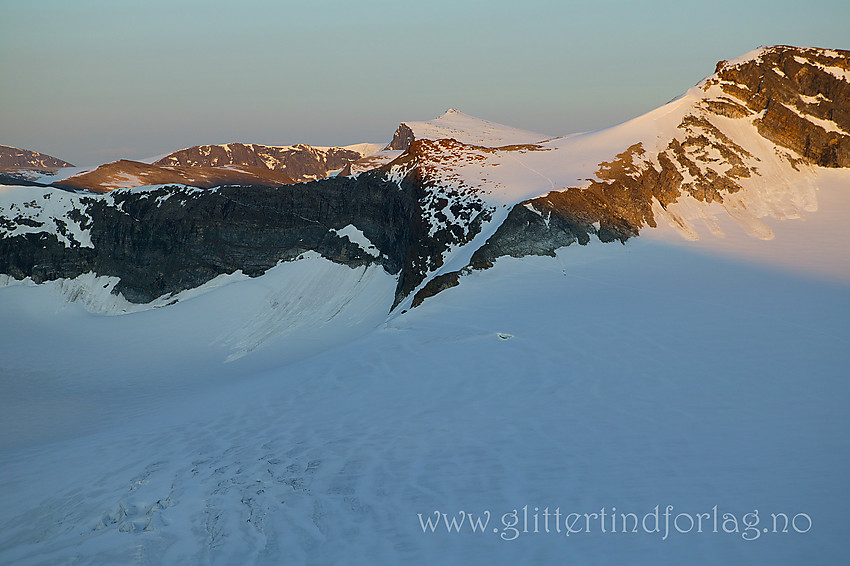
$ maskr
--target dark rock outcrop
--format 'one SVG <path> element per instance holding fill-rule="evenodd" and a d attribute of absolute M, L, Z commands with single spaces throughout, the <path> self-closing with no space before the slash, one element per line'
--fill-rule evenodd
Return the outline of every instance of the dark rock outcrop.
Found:
<path fill-rule="evenodd" d="M 389 145 L 384 149 L 389 150 L 407 150 L 411 144 L 415 139 L 414 134 L 410 127 L 403 123 L 397 128 Z"/>

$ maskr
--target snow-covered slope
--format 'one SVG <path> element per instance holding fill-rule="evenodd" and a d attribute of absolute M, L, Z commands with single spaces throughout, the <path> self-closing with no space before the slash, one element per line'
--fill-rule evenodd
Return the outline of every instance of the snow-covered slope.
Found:
<path fill-rule="evenodd" d="M 165 400 L 148 397 L 159 395 L 147 387 L 177 388 L 225 375 L 235 379 L 271 365 L 275 366 L 315 354 L 356 338 L 384 322 L 391 303 L 396 280 L 377 266 L 346 267 L 309 253 L 297 261 L 283 263 L 267 271 L 263 277 L 251 278 L 239 272 L 221 276 L 197 288 L 145 305 L 133 304 L 111 293 L 117 280 L 92 274 L 35 285 L 31 280 L 19 282 L 0 275 L 0 312 L 5 324 L 0 370 L 11 395 L 3 396 L 0 449 L 33 441 L 48 441 L 55 436 L 97 429 L 105 415 L 137 414 Z M 45 411 L 43 396 L 58 400 L 65 395 L 82 400 L 96 386 L 137 391 L 142 397 L 124 399 L 118 404 L 92 405 L 85 413 L 63 412 L 55 418 Z M 58 378 L 64 367 L 71 373 L 50 386 L 56 390 L 45 392 L 36 385 L 42 377 Z M 28 348 L 30 354 L 14 351 L 22 343 L 15 335 L 40 334 Z M 38 362 L 31 357 L 40 344 L 49 346 L 51 351 Z"/>
<path fill-rule="evenodd" d="M 0 186 L 0 208 L 3 212 L 4 218 L 0 225 L 0 238 L 9 239 L 27 234 L 31 234 L 39 236 L 50 235 L 65 247 L 94 247 L 86 227 L 92 220 L 85 213 L 85 198 L 72 193 L 39 187 Z"/>
<path fill-rule="evenodd" d="M 432 120 L 426 121 L 403 122 L 397 129 L 391 142 L 385 149 L 406 150 L 412 141 L 424 139 L 434 140 L 445 139 L 452 139 L 466 144 L 493 147 L 539 142 L 552 136 L 515 128 L 474 117 L 455 109 L 449 109 L 442 115 Z"/>

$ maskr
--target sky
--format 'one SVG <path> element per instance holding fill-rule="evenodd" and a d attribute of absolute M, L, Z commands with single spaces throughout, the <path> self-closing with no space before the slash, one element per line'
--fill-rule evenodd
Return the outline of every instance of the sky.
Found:
<path fill-rule="evenodd" d="M 432 119 L 451 107 L 482 118 L 554 136 L 599 129 L 630 119 L 662 105 L 714 71 L 717 60 L 735 58 L 761 45 L 784 44 L 850 49 L 850 3 L 845 0 L 756 0 L 615 2 L 608 0 L 441 1 L 244 1 L 0 0 L 0 144 L 40 151 L 83 166 L 120 159 L 142 159 L 198 144 L 236 142 L 271 144 L 344 145 L 363 142 L 388 142 L 399 122 Z"/>

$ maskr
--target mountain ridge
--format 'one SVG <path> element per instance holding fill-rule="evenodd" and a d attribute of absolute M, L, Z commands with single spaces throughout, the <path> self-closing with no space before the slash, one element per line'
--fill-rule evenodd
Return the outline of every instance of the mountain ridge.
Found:
<path fill-rule="evenodd" d="M 72 277 L 91 270 L 123 278 L 116 290 L 135 302 L 144 302 L 202 284 L 218 274 L 240 269 L 255 277 L 280 261 L 290 261 L 311 250 L 345 264 L 379 263 L 399 278 L 393 307 L 409 308 L 454 285 L 473 270 L 486 269 L 502 256 L 551 255 L 558 249 L 595 238 L 603 242 L 625 242 L 662 221 L 674 226 L 685 237 L 695 237 L 697 222 L 712 226 L 714 213 L 732 216 L 755 238 L 772 237 L 763 217 L 796 218 L 813 209 L 812 167 L 846 168 L 850 126 L 847 101 L 850 52 L 779 46 L 758 50 L 717 66 L 718 71 L 667 105 L 618 126 L 596 132 L 497 146 L 467 144 L 452 138 L 416 139 L 387 163 L 356 174 L 289 186 L 281 194 L 257 187 L 234 187 L 199 191 L 162 187 L 140 192 L 122 190 L 109 200 L 79 199 L 55 227 L 20 207 L 0 225 L 1 273 L 38 280 Z M 336 234 L 351 224 L 380 252 L 374 257 Z M 89 233 L 94 250 L 67 238 L 61 231 Z M 134 251 L 122 259 L 111 240 L 120 235 Z M 167 249 L 191 249 L 174 262 L 163 255 Z M 185 223 L 187 229 L 168 234 L 168 222 Z M 143 225 L 161 226 L 161 234 Z"/>

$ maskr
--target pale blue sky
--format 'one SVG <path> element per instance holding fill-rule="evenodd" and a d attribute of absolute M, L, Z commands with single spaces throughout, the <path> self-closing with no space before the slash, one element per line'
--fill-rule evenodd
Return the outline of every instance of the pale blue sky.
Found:
<path fill-rule="evenodd" d="M 83 165 L 123 158 L 143 158 L 197 144 L 235 141 L 278 144 L 342 145 L 364 141 L 387 142 L 399 121 L 432 119 L 451 106 L 486 119 L 555 135 L 605 127 L 644 113 L 670 100 L 713 71 L 717 60 L 735 57 L 762 45 L 781 43 L 850 49 L 850 3 L 845 0 L 783 0 L 671 2 L 555 1 L 381 1 L 244 1 L 0 0 L 0 143 L 44 152 Z"/>

